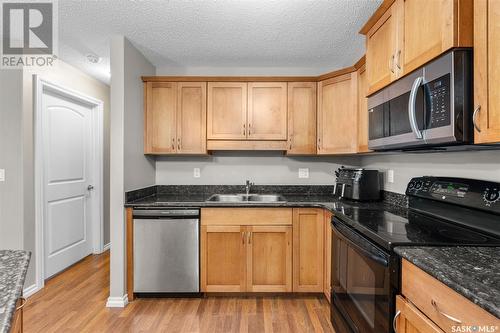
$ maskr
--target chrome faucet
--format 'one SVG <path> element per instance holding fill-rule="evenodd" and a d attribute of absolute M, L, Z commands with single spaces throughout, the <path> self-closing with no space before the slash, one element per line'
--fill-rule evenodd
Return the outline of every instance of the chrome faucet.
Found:
<path fill-rule="evenodd" d="M 248 196 L 250 194 L 251 188 L 254 184 L 255 183 L 252 183 L 248 180 L 246 180 L 246 186 L 245 184 L 246 194 Z"/>

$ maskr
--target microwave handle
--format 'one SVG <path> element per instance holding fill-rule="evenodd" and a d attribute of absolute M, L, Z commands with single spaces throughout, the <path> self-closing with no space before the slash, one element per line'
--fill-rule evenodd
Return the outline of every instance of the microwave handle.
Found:
<path fill-rule="evenodd" d="M 419 130 L 416 118 L 415 103 L 416 105 L 416 98 L 418 91 L 419 87 L 421 86 L 423 81 L 423 77 L 419 76 L 420 77 L 417 77 L 413 83 L 410 94 L 408 106 L 409 118 L 409 120 L 412 131 L 415 135 L 417 139 L 423 139 L 423 136 L 421 131 Z"/>

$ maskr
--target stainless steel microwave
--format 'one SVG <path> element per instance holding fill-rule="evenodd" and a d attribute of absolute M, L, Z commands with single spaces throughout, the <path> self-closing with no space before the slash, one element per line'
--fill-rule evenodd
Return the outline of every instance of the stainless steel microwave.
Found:
<path fill-rule="evenodd" d="M 421 147 L 438 146 L 443 146 L 472 143 L 473 139 L 472 117 L 473 99 L 472 82 L 473 78 L 471 49 L 454 49 L 397 81 L 368 98 L 369 128 L 369 148 L 373 150 L 414 149 Z"/>

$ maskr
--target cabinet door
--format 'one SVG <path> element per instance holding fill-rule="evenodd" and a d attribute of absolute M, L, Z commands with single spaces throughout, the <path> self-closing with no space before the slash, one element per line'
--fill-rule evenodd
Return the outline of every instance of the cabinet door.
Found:
<path fill-rule="evenodd" d="M 358 152 L 369 152 L 368 145 L 369 134 L 368 131 L 368 120 L 367 95 L 367 80 L 365 66 L 363 66 L 357 71 L 358 87 L 357 95 L 358 97 Z"/>
<path fill-rule="evenodd" d="M 324 245 L 324 217 L 322 209 L 295 208 L 293 211 L 293 292 L 323 292 L 324 274 Z"/>
<path fill-rule="evenodd" d="M 397 14 L 397 7 L 394 3 L 383 15 L 377 22 L 368 32 L 366 36 L 366 62 L 367 70 L 368 92 L 370 94 L 382 88 L 390 83 L 397 75 L 395 68 L 395 57 L 397 38 L 398 19 Z"/>
<path fill-rule="evenodd" d="M 357 139 L 358 135 L 357 122 L 357 74 L 354 72 L 334 78 L 319 83 L 318 100 L 318 154 L 342 154 L 355 153 L 357 150 Z"/>
<path fill-rule="evenodd" d="M 201 292 L 241 292 L 245 291 L 246 283 L 246 267 L 245 236 L 244 227 L 236 226 L 201 226 L 201 241 L 200 246 L 201 256 Z"/>
<path fill-rule="evenodd" d="M 500 82 L 500 61 L 498 55 L 500 52 L 500 20 L 500 1 L 492 0 L 476 0 L 474 3 L 474 94 L 476 113 L 474 121 L 476 126 L 474 135 L 475 143 L 493 143 L 500 142 L 500 89 L 498 89 L 498 82 Z"/>
<path fill-rule="evenodd" d="M 144 149 L 146 154 L 153 154 L 172 153 L 176 152 L 176 127 L 177 93 L 177 83 L 169 82 L 147 82 L 145 85 L 145 124 Z"/>
<path fill-rule="evenodd" d="M 260 82 L 256 83 L 248 83 L 248 121 L 247 138 L 250 140 L 287 140 L 287 83 L 275 82 Z"/>
<path fill-rule="evenodd" d="M 180 82 L 178 85 L 178 89 L 177 128 L 177 152 L 189 154 L 206 154 L 206 82 Z"/>
<path fill-rule="evenodd" d="M 316 154 L 316 100 L 317 102 L 316 90 L 317 82 L 290 82 L 288 85 L 288 141 L 287 154 L 292 155 L 296 154 L 301 155 Z"/>
<path fill-rule="evenodd" d="M 324 257 L 325 261 L 324 262 L 324 293 L 327 299 L 331 302 L 331 282 L 332 252 L 332 229 L 331 225 L 332 213 L 325 210 L 324 213 L 324 226 L 325 230 L 324 235 L 325 233 L 324 250 L 325 252 Z"/>
<path fill-rule="evenodd" d="M 230 140 L 245 140 L 247 136 L 246 126 L 247 122 L 247 84 L 236 82 L 208 82 L 208 99 L 207 122 L 207 139 Z"/>
<path fill-rule="evenodd" d="M 439 328 L 429 319 L 415 307 L 400 296 L 396 296 L 396 332 L 399 333 L 443 333 L 443 331 Z"/>
<path fill-rule="evenodd" d="M 398 63 L 401 54 L 403 60 L 403 73 L 406 74 L 423 65 L 452 47 L 458 47 L 473 46 L 472 33 L 473 0 L 442 0 L 438 1 L 434 0 L 397 0 L 403 2 L 403 7 L 402 11 L 404 26 L 401 32 L 403 39 L 399 38 L 403 47 L 398 46 L 398 52 L 396 62 Z"/>
<path fill-rule="evenodd" d="M 292 292 L 292 226 L 248 226 L 247 231 L 247 292 Z"/>

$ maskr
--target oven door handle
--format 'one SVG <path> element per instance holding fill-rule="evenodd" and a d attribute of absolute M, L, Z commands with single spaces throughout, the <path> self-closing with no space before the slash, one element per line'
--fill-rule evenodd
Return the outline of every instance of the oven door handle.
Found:
<path fill-rule="evenodd" d="M 413 83 L 410 94 L 408 105 L 408 112 L 409 120 L 412 131 L 415 135 L 417 139 L 423 139 L 422 133 L 418 127 L 416 116 L 416 99 L 418 90 L 422 84 L 424 78 L 422 76 L 418 76 Z"/>
<path fill-rule="evenodd" d="M 357 244 L 356 244 L 355 240 L 358 240 L 371 243 L 371 242 L 360 235 L 358 235 L 353 231 L 349 230 L 347 226 L 343 226 L 341 222 L 334 217 L 332 221 L 332 224 L 334 228 L 334 232 L 336 231 L 350 246 L 356 249 L 356 251 L 361 252 L 363 255 L 372 260 L 387 267 L 389 266 L 389 261 L 386 255 L 380 250 L 376 248 L 372 245 L 370 245 L 371 249 L 367 249 Z"/>

